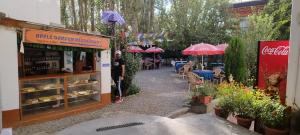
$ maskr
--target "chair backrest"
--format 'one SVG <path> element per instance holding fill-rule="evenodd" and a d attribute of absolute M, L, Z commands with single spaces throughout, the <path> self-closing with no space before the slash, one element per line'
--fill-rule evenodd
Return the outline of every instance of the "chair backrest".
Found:
<path fill-rule="evenodd" d="M 190 83 L 194 83 L 198 80 L 197 79 L 193 72 L 188 72 L 187 74 L 188 82 Z"/>
<path fill-rule="evenodd" d="M 214 69 L 213 70 L 213 71 L 215 75 L 215 76 L 219 76 L 221 74 L 222 70 L 220 68 L 216 68 Z"/>
<path fill-rule="evenodd" d="M 190 68 L 190 65 L 187 64 L 183 66 L 183 72 L 187 74 L 190 70 L 191 66 Z"/>

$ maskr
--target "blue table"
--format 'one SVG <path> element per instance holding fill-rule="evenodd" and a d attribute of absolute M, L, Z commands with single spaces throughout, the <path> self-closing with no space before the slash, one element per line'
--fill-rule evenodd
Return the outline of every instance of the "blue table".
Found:
<path fill-rule="evenodd" d="M 215 67 L 224 66 L 224 63 L 210 63 L 208 64 L 212 67 Z"/>
<path fill-rule="evenodd" d="M 182 66 L 183 68 L 183 64 L 184 65 L 188 62 L 186 61 L 175 61 L 175 70 L 177 73 Z"/>
<path fill-rule="evenodd" d="M 180 68 L 184 66 L 186 63 L 175 63 L 175 68 L 176 72 L 178 72 Z"/>
<path fill-rule="evenodd" d="M 198 75 L 198 76 L 203 77 L 204 77 L 205 80 L 213 80 L 213 71 L 209 70 L 194 70 L 192 71 Z"/>

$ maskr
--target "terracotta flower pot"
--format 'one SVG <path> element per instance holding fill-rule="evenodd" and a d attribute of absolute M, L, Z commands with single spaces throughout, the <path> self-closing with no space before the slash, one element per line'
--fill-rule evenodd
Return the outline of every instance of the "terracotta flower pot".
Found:
<path fill-rule="evenodd" d="M 215 113 L 216 115 L 222 118 L 227 119 L 228 115 L 228 113 L 226 112 L 224 112 L 226 111 L 218 107 L 214 107 Z"/>
<path fill-rule="evenodd" d="M 264 126 L 261 120 L 259 119 L 255 119 L 254 126 L 254 131 L 260 133 L 264 133 Z"/>
<path fill-rule="evenodd" d="M 265 127 L 265 135 L 289 135 L 289 130 L 287 129 L 280 129 L 268 128 L 266 125 Z"/>
<path fill-rule="evenodd" d="M 211 96 L 199 96 L 199 99 L 200 103 L 207 105 L 208 104 L 211 102 L 212 98 Z"/>
<path fill-rule="evenodd" d="M 248 129 L 249 129 L 253 120 L 254 119 L 248 118 L 243 118 L 238 115 L 236 116 L 238 125 L 239 125 Z"/>
<path fill-rule="evenodd" d="M 192 101 L 197 101 L 198 97 L 196 96 L 192 96 Z"/>

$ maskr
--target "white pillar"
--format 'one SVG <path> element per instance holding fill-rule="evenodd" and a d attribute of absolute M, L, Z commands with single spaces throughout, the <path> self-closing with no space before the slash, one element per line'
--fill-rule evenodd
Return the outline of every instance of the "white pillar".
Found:
<path fill-rule="evenodd" d="M 296 107 L 300 107 L 300 58 L 300 36 L 299 38 L 300 32 L 300 0 L 293 0 L 292 3 L 292 15 L 291 24 L 290 43 L 290 47 L 289 58 L 288 67 L 287 86 L 287 90 L 286 97 L 287 95 L 286 101 L 288 105 Z"/>
<path fill-rule="evenodd" d="M 1 40 L 0 47 L 0 63 L 1 82 L 0 80 L 1 86 L 1 97 L 0 99 L 2 104 L 1 106 L 3 111 L 18 109 L 19 109 L 19 89 L 18 68 L 18 58 L 17 37 L 16 29 L 0 26 L 0 42 Z"/>
<path fill-rule="evenodd" d="M 99 66 L 101 67 L 97 67 L 98 69 L 100 68 L 101 72 L 101 93 L 103 94 L 107 93 L 111 93 L 111 51 L 109 50 L 105 50 L 101 51 L 101 53 L 100 64 L 97 64 L 98 66 L 101 65 Z"/>

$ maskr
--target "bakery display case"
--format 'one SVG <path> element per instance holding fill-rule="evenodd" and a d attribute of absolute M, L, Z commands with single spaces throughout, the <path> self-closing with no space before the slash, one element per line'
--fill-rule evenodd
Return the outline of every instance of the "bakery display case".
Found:
<path fill-rule="evenodd" d="M 68 100 L 68 106 L 73 107 L 71 106 L 76 106 L 81 105 L 86 103 L 95 102 L 99 102 L 100 100 L 100 73 L 95 73 L 91 74 L 82 74 L 78 75 L 68 76 L 67 80 L 68 80 L 67 96 Z"/>
<path fill-rule="evenodd" d="M 20 95 L 21 99 L 20 103 L 23 115 L 29 114 L 33 114 L 45 111 L 60 109 L 64 107 L 64 86 L 63 88 L 64 83 L 64 79 L 62 78 L 52 78 L 48 79 L 46 78 L 44 79 L 37 79 L 20 81 Z"/>
<path fill-rule="evenodd" d="M 20 79 L 20 105 L 22 116 L 30 115 L 44 112 L 49 113 L 60 110 L 83 105 L 90 103 L 100 103 L 101 95 L 100 77 L 100 72 L 82 72 L 84 73 L 74 74 L 70 73 L 44 76 L 37 76 L 25 77 Z"/>

